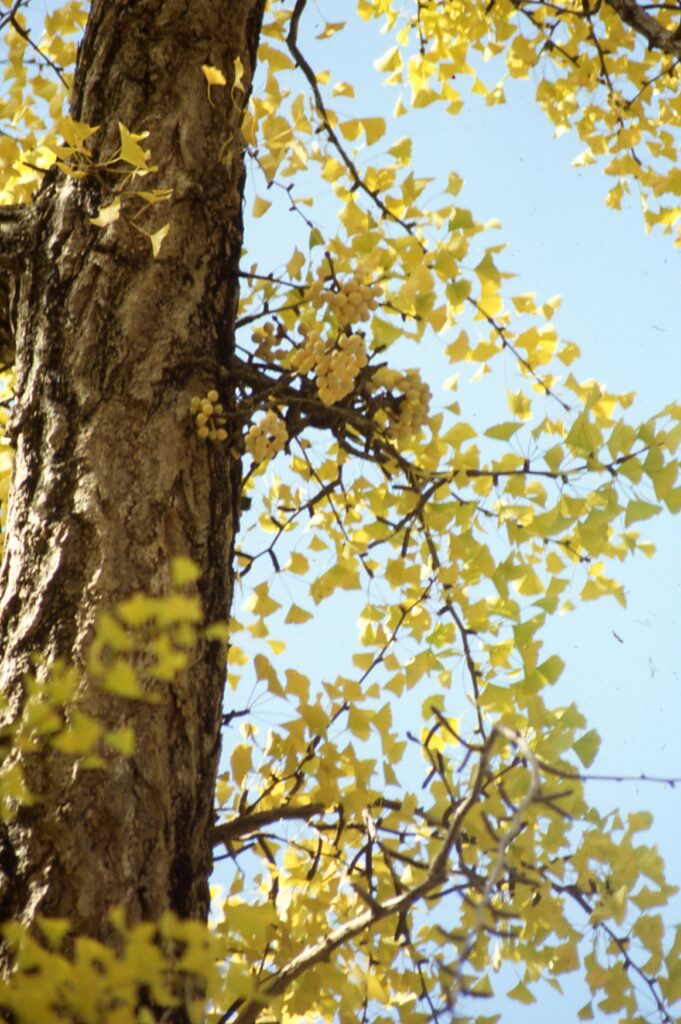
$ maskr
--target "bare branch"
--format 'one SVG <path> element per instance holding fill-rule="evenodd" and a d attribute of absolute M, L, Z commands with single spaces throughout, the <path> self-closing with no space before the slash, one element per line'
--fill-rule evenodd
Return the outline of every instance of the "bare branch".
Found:
<path fill-rule="evenodd" d="M 307 821 L 316 816 L 324 813 L 327 809 L 323 803 L 314 803 L 306 806 L 280 806 L 265 810 L 242 814 L 231 820 L 214 827 L 211 836 L 214 847 L 222 843 L 226 845 L 235 840 L 241 839 L 254 834 L 262 828 L 279 822 L 296 820 Z"/>

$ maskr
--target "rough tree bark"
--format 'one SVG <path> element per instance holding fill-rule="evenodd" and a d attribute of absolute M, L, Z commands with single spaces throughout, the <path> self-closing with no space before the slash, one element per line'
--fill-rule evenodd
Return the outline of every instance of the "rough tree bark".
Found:
<path fill-rule="evenodd" d="M 189 555 L 202 569 L 200 592 L 207 622 L 227 616 L 231 600 L 230 555 L 239 506 L 238 461 L 197 438 L 187 409 L 190 397 L 212 388 L 232 349 L 242 231 L 241 209 L 244 173 L 239 130 L 243 91 L 216 89 L 209 103 L 201 64 L 222 68 L 231 86 L 235 57 L 242 60 L 245 85 L 251 81 L 264 0 L 94 0 L 79 58 L 73 97 L 74 118 L 100 128 L 91 142 L 95 162 L 111 156 L 119 144 L 119 121 L 133 132 L 148 131 L 153 163 L 159 168 L 153 185 L 174 190 L 161 215 L 172 224 L 158 259 L 153 259 L 148 241 L 123 218 L 102 231 L 89 220 L 111 198 L 121 179 L 103 173 L 80 180 L 50 173 L 30 210 L 4 210 L 0 220 L 1 264 L 15 269 L 14 317 L 17 346 L 17 401 L 12 424 L 16 447 L 6 549 L 0 577 L 0 684 L 16 713 L 31 652 L 81 662 L 96 612 L 139 590 L 158 595 L 169 590 L 171 557 Z M 130 921 L 154 919 L 167 908 L 194 918 L 207 915 L 213 785 L 218 759 L 225 651 L 219 643 L 201 644 L 160 705 L 134 704 L 93 696 L 93 705 L 109 726 L 134 725 L 137 755 L 115 759 L 106 771 L 81 769 L 55 754 L 29 766 L 31 783 L 44 797 L 5 831 L 2 858 L 1 916 L 32 922 L 38 914 L 68 916 L 77 932 L 110 940 L 106 908 L 122 904 Z"/>

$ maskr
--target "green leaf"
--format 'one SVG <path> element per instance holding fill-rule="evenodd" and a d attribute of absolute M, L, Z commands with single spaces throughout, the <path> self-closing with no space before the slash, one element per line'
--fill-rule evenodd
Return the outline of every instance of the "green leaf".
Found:
<path fill-rule="evenodd" d="M 558 655 L 553 655 L 540 664 L 537 670 L 549 684 L 554 684 L 561 676 L 565 668 L 565 662 Z"/>
<path fill-rule="evenodd" d="M 574 745 L 574 749 L 583 765 L 587 768 L 591 766 L 596 757 L 599 750 L 601 741 L 599 735 L 595 729 L 587 731 Z"/>

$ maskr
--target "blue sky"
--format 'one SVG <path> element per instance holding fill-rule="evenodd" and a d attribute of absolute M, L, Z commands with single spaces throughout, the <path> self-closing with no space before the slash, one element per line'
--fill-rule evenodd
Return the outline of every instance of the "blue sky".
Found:
<path fill-rule="evenodd" d="M 390 142 L 403 134 L 413 135 L 415 172 L 436 176 L 443 182 L 452 169 L 466 180 L 458 200 L 481 221 L 499 217 L 503 227 L 485 236 L 486 244 L 506 243 L 507 248 L 497 261 L 504 270 L 514 271 L 513 294 L 530 289 L 545 299 L 560 292 L 563 302 L 554 320 L 561 336 L 575 340 L 583 351 L 574 376 L 594 378 L 616 392 L 638 392 L 631 418 L 642 419 L 680 397 L 681 361 L 678 306 L 681 293 L 681 251 L 674 248 L 670 237 L 645 234 L 638 199 L 632 198 L 621 213 L 606 209 L 603 200 L 609 184 L 597 166 L 575 169 L 570 164 L 582 147 L 573 135 L 554 140 L 552 127 L 532 99 L 533 82 L 509 82 L 506 104 L 487 108 L 479 96 L 465 96 L 466 108 L 453 119 L 434 106 L 389 124 Z M 681 714 L 681 695 L 671 683 L 679 672 L 678 614 L 681 580 L 681 524 L 668 514 L 643 523 L 641 533 L 659 545 L 655 559 L 638 558 L 617 568 L 627 592 L 628 608 L 622 611 L 614 602 L 590 604 L 555 624 L 550 641 L 570 656 L 566 678 L 558 686 L 579 695 L 580 703 L 599 717 L 598 728 L 613 735 L 620 757 L 627 723 L 621 719 L 631 702 L 632 746 L 626 749 L 626 764 L 608 768 L 654 772 L 646 756 L 658 758 L 675 745 L 662 737 L 676 707 Z M 327 41 L 320 50 L 320 65 L 352 81 L 362 72 L 354 115 L 392 110 L 397 94 L 370 80 L 371 62 L 390 45 L 363 23 L 340 35 L 335 52 Z M 247 264 L 258 258 L 268 270 L 290 255 L 291 219 L 282 212 L 281 221 L 246 219 Z M 503 404 L 503 392 L 479 398 L 480 384 L 468 385 L 464 367 L 457 397 L 473 418 L 492 417 Z M 437 358 L 424 350 L 411 357 L 422 359 L 436 396 L 442 400 Z M 664 693 L 664 712 L 647 738 L 642 707 L 653 713 Z M 675 763 L 671 751 L 664 771 L 681 775 L 681 758 Z M 349 44 L 353 54 L 352 68 L 342 66 Z M 593 678 L 595 663 L 602 683 Z M 490 399 L 502 404 L 486 408 Z"/>
<path fill-rule="evenodd" d="M 681 359 L 678 306 L 681 295 L 681 255 L 668 236 L 645 234 L 639 201 L 633 196 L 619 213 L 606 208 L 603 201 L 609 185 L 598 165 L 574 169 L 570 163 L 583 147 L 572 134 L 555 140 L 552 127 L 533 99 L 535 83 L 509 81 L 506 104 L 487 108 L 482 97 L 463 94 L 465 108 L 456 118 L 447 117 L 436 105 L 389 124 L 390 142 L 407 133 L 414 138 L 414 173 L 436 176 L 444 183 L 450 170 L 464 177 L 465 185 L 457 200 L 481 221 L 499 217 L 503 226 L 485 244 L 507 243 L 498 265 L 517 274 L 512 293 L 535 290 L 543 300 L 560 292 L 564 301 L 554 320 L 561 336 L 577 341 L 583 356 L 573 369 L 577 378 L 594 378 L 615 392 L 638 392 L 631 419 L 642 419 L 680 397 Z M 603 739 L 602 749 L 591 771 L 606 774 L 681 776 L 678 729 L 681 718 L 681 524 L 667 514 L 642 524 L 641 534 L 657 543 L 658 553 L 651 561 L 641 557 L 615 569 L 628 594 L 626 610 L 611 601 L 593 602 L 552 623 L 544 633 L 547 653 L 559 652 L 568 666 L 551 695 L 553 704 L 576 702 Z M 370 65 L 392 42 L 361 22 L 319 48 L 317 64 L 311 35 L 323 26 L 311 7 L 306 35 L 311 65 L 332 69 L 332 76 L 358 85 L 353 115 L 391 113 L 398 93 L 382 88 Z M 591 783 L 588 796 L 602 809 L 653 810 L 656 821 L 645 841 L 657 843 L 666 861 L 669 881 L 681 883 L 678 822 L 681 818 L 681 789 L 642 783 Z M 508 1000 L 478 1008 L 482 1014 L 501 1010 L 505 1024 L 573 1021 L 589 994 L 576 974 L 564 979 L 565 999 L 543 985 L 535 1006 L 521 1006 Z M 319 608 L 319 657 L 306 648 L 304 669 L 312 676 L 328 672 L 329 659 L 342 663 L 353 635 L 352 611 L 341 627 L 336 604 L 333 621 Z M 282 212 L 281 233 L 269 215 L 261 221 L 246 221 L 247 260 L 263 258 L 269 270 L 289 253 L 290 219 Z M 468 383 L 464 370 L 458 396 L 465 411 L 492 421 L 489 392 Z M 430 369 L 432 391 L 439 391 L 437 360 L 423 355 L 422 370 Z M 681 922 L 681 900 L 670 910 L 669 921 Z M 338 8 L 328 2 L 317 7 L 332 20 Z M 482 70 L 488 85 L 496 83 L 494 70 Z M 501 390 L 495 399 L 502 418 L 505 398 Z M 286 655 L 295 657 L 295 640 Z"/>

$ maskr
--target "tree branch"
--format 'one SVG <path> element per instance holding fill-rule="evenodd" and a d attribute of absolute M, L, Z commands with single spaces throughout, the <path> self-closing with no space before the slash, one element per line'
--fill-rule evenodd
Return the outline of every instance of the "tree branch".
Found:
<path fill-rule="evenodd" d="M 621 19 L 625 23 L 646 39 L 650 47 L 681 58 L 681 24 L 672 30 L 664 28 L 661 24 L 634 0 L 607 0 L 608 5 Z"/>
<path fill-rule="evenodd" d="M 256 832 L 260 829 L 278 822 L 296 820 L 308 821 L 317 815 L 323 814 L 327 809 L 323 803 L 318 802 L 303 806 L 281 806 L 262 811 L 245 814 L 212 828 L 211 836 L 213 847 L 217 846 L 222 843 L 226 845 L 235 840 L 244 838 Z"/>

